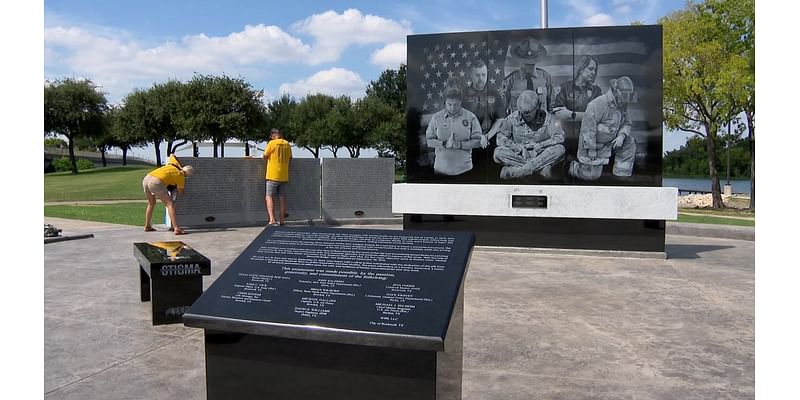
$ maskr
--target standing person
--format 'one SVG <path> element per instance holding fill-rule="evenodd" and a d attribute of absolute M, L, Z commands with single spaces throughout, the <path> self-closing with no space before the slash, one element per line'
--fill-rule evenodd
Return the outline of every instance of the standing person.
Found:
<path fill-rule="evenodd" d="M 571 161 L 568 166 L 568 174 L 573 177 L 586 180 L 596 180 L 602 175 L 603 167 L 608 164 L 613 155 L 614 161 L 612 172 L 613 176 L 626 177 L 632 176 L 636 149 L 636 144 L 630 133 L 632 124 L 627 112 L 627 105 L 635 100 L 634 85 L 631 79 L 626 76 L 611 80 L 609 92 L 591 101 L 587 106 L 581 126 L 578 144 L 577 160 Z"/>
<path fill-rule="evenodd" d="M 265 204 L 269 219 L 268 226 L 274 226 L 279 225 L 275 218 L 274 207 L 274 196 L 279 195 L 280 208 L 279 223 L 282 227 L 285 223 L 286 207 L 285 191 L 289 178 L 289 164 L 292 156 L 291 147 L 288 141 L 285 140 L 280 130 L 274 127 L 270 132 L 270 139 L 264 152 L 263 157 L 266 161 L 266 189 Z"/>
<path fill-rule="evenodd" d="M 426 131 L 427 146 L 435 149 L 434 170 L 435 174 L 453 176 L 462 174 L 473 169 L 472 156 L 472 149 L 476 148 L 481 146 L 482 133 L 480 123 L 473 113 L 461 107 L 462 96 L 460 90 L 452 83 L 445 91 L 445 109 L 437 112 L 432 116 Z"/>
<path fill-rule="evenodd" d="M 495 134 L 501 120 L 505 115 L 505 105 L 503 99 L 497 90 L 491 87 L 486 85 L 488 73 L 486 65 L 483 60 L 478 59 L 472 62 L 470 70 L 470 78 L 469 85 L 464 92 L 464 98 L 462 104 L 463 108 L 473 113 L 478 119 L 480 123 L 482 132 L 481 147 L 486 148 L 489 144 L 489 142 Z"/>
<path fill-rule="evenodd" d="M 602 89 L 594 83 L 598 72 L 599 63 L 596 58 L 590 55 L 582 55 L 575 65 L 573 80 L 567 80 L 560 85 L 560 90 L 555 99 L 554 112 L 557 117 L 562 120 L 582 121 L 586 108 L 590 101 L 602 95 Z"/>
<path fill-rule="evenodd" d="M 174 235 L 181 235 L 187 233 L 180 228 L 177 221 L 173 199 L 169 192 L 168 187 L 174 186 L 180 196 L 184 194 L 185 178 L 193 174 L 193 167 L 189 166 L 182 166 L 180 162 L 174 154 L 171 154 L 168 159 L 167 164 L 148 173 L 143 180 L 142 185 L 148 201 L 146 210 L 144 231 L 148 232 L 155 231 L 151 224 L 152 216 L 156 202 L 156 198 L 160 199 L 164 204 L 167 210 L 173 229 Z"/>
<path fill-rule="evenodd" d="M 521 67 L 508 75 L 503 81 L 502 90 L 509 107 L 508 115 L 517 110 L 517 98 L 523 91 L 530 90 L 543 98 L 540 107 L 549 113 L 553 113 L 555 98 L 551 75 L 546 71 L 535 66 L 548 54 L 546 48 L 534 38 L 525 38 L 515 45 L 509 47 L 507 61 L 517 59 Z"/>
<path fill-rule="evenodd" d="M 573 155 L 577 153 L 579 131 L 586 109 L 589 102 L 602 95 L 602 89 L 594 83 L 598 73 L 599 63 L 596 58 L 590 55 L 582 55 L 575 64 L 574 69 L 573 79 L 567 80 L 561 83 L 559 91 L 555 98 L 554 113 L 561 122 L 561 125 L 565 132 L 565 145 L 567 154 Z"/>

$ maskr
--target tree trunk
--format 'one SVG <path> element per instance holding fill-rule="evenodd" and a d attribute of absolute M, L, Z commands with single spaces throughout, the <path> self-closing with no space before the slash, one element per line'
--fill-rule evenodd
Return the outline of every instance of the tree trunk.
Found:
<path fill-rule="evenodd" d="M 712 124 L 704 124 L 706 131 L 706 141 L 708 157 L 709 172 L 711 180 L 712 204 L 712 208 L 722 208 L 724 204 L 722 200 L 717 169 L 716 137 L 717 127 Z"/>
<path fill-rule="evenodd" d="M 245 157 L 249 157 L 250 155 L 249 149 L 249 145 L 248 141 L 244 141 L 244 152 Z"/>
<path fill-rule="evenodd" d="M 199 149 L 196 142 L 193 141 L 192 143 L 192 147 L 193 157 L 199 157 Z"/>
<path fill-rule="evenodd" d="M 216 158 L 218 157 L 218 144 L 216 141 L 212 141 L 213 145 L 213 157 Z"/>
<path fill-rule="evenodd" d="M 314 158 L 319 158 L 319 153 L 320 149 L 319 147 L 313 148 L 312 148 L 308 146 L 301 146 L 310 152 L 314 155 Z"/>
<path fill-rule="evenodd" d="M 71 167 L 71 172 L 72 174 L 76 174 L 78 173 L 76 161 L 74 153 L 74 147 L 72 135 L 67 135 L 68 141 L 68 150 L 70 159 Z"/>
<path fill-rule="evenodd" d="M 161 162 L 161 158 L 160 147 L 161 140 L 156 140 L 158 141 L 154 141 L 155 152 L 156 160 L 156 166 L 158 167 L 162 166 Z"/>
<path fill-rule="evenodd" d="M 755 149 L 754 128 L 753 117 L 752 113 L 745 111 L 748 127 L 748 138 L 750 154 L 750 184 L 751 188 L 750 195 L 750 200 L 749 211 L 755 211 Z"/>
<path fill-rule="evenodd" d="M 180 142 L 178 143 L 174 143 L 173 141 L 172 152 L 171 150 L 170 154 L 174 154 L 177 150 L 178 147 L 185 145 L 188 141 L 189 140 L 184 139 Z"/>
<path fill-rule="evenodd" d="M 168 139 L 167 142 L 167 154 L 174 154 L 173 143 L 174 145 L 174 140 L 172 139 Z"/>
<path fill-rule="evenodd" d="M 102 165 L 104 168 L 107 167 L 106 156 L 105 152 L 105 148 L 100 148 L 99 150 L 101 154 Z"/>
<path fill-rule="evenodd" d="M 225 141 L 224 143 L 224 141 L 220 143 L 220 157 L 223 158 L 224 158 Z"/>
<path fill-rule="evenodd" d="M 128 149 L 127 147 L 123 147 L 122 150 L 122 165 L 125 166 L 127 165 L 127 155 Z"/>

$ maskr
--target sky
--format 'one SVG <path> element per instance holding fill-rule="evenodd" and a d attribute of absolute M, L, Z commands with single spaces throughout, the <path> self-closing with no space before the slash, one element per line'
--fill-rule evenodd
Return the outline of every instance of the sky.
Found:
<path fill-rule="evenodd" d="M 383 1 L 239 1 L 231 2 L 204 0 L 182 1 L 132 1 L 46 0 L 44 4 L 44 80 L 53 80 L 66 77 L 88 78 L 101 87 L 110 103 L 118 103 L 135 88 L 144 89 L 169 79 L 188 80 L 196 73 L 242 77 L 257 90 L 263 90 L 266 103 L 286 92 L 298 98 L 311 93 L 347 95 L 354 99 L 364 96 L 366 86 L 388 68 L 395 69 L 406 60 L 406 35 L 451 32 L 541 28 L 540 1 L 514 1 L 434 0 L 405 2 Z M 548 27 L 628 25 L 634 20 L 653 25 L 661 17 L 684 6 L 683 0 L 568 0 L 549 2 Z M 665 131 L 664 151 L 671 150 L 685 143 L 687 134 Z M 139 150 L 134 155 L 153 158 L 152 151 Z"/>

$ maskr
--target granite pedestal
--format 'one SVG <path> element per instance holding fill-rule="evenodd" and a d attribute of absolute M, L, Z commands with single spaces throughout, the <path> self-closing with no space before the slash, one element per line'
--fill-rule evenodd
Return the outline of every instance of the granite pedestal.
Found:
<path fill-rule="evenodd" d="M 176 323 L 181 322 L 182 315 L 202 293 L 202 275 L 210 275 L 211 269 L 210 260 L 181 241 L 168 241 L 168 242 L 134 243 L 134 255 L 138 262 L 140 273 L 140 296 L 142 302 L 151 301 L 153 325 Z"/>
<path fill-rule="evenodd" d="M 461 399 L 462 366 L 463 286 L 474 240 L 470 233 L 287 227 L 267 227 L 242 253 L 183 316 L 186 326 L 205 329 L 206 382 L 208 399 Z"/>

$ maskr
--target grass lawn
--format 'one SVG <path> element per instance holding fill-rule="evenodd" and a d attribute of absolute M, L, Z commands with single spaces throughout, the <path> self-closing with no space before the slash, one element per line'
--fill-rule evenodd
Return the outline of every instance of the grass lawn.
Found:
<path fill-rule="evenodd" d="M 44 215 L 47 217 L 52 217 L 92 221 L 129 225 L 138 226 L 144 226 L 144 216 L 146 207 L 146 203 L 120 203 L 116 204 L 88 205 L 53 205 L 44 207 Z M 157 202 L 153 215 L 153 224 L 164 224 L 165 207 L 161 202 Z"/>
<path fill-rule="evenodd" d="M 677 222 L 695 223 L 714 224 L 729 225 L 753 227 L 755 226 L 755 221 L 751 220 L 727 218 L 714 216 L 708 216 L 688 215 L 679 213 L 678 216 Z"/>
<path fill-rule="evenodd" d="M 45 202 L 64 201 L 110 200 L 135 199 L 145 199 L 141 182 L 145 175 L 155 167 L 138 165 L 134 166 L 99 168 L 81 171 L 75 175 L 68 172 L 58 172 L 44 175 L 44 184 Z"/>

